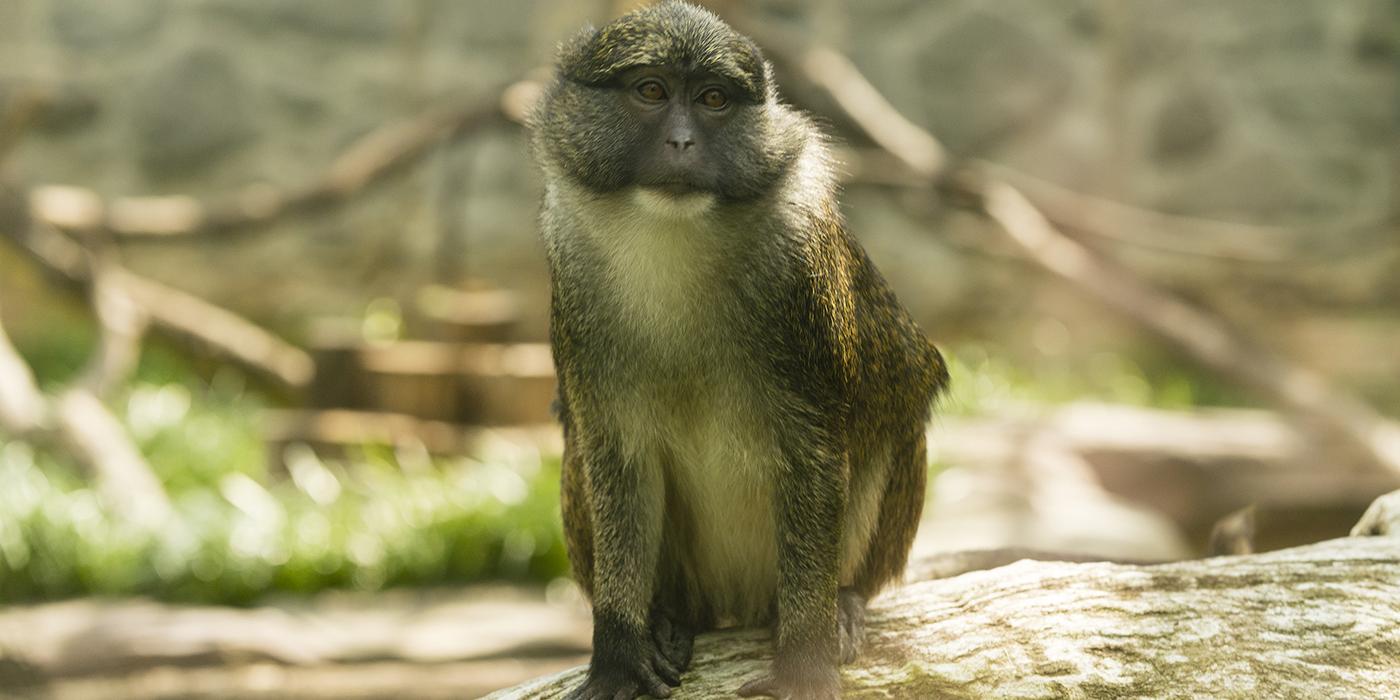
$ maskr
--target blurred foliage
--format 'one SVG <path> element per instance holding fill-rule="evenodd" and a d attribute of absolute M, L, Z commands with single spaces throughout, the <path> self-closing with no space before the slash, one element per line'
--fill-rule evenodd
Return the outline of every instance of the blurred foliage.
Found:
<path fill-rule="evenodd" d="M 490 578 L 547 580 L 564 574 L 567 567 L 558 518 L 558 460 L 501 445 L 474 459 L 434 460 L 413 450 L 366 444 L 340 460 L 320 459 L 307 448 L 292 447 L 285 456 L 287 475 L 267 474 L 268 459 L 256 422 L 264 402 L 230 369 L 215 370 L 207 379 L 175 353 L 156 346 L 144 354 L 136 379 L 111 403 L 166 486 L 178 517 L 154 532 L 114 518 L 72 462 L 0 436 L 0 601 L 48 599 L 88 594 L 142 594 L 170 600 L 244 604 L 272 591 L 307 593 L 328 588 L 375 590 L 391 586 L 454 583 Z M 47 328 L 19 343 L 45 386 L 62 383 L 80 367 L 93 340 L 80 329 Z"/>
<path fill-rule="evenodd" d="M 557 520 L 558 462 L 547 460 L 509 464 L 460 461 L 421 473 L 408 473 L 367 451 L 351 470 L 304 454 L 296 458 L 294 478 L 264 484 L 237 469 L 224 472 L 213 489 L 200 484 L 213 470 L 206 468 L 184 488 L 170 487 L 178 519 L 152 532 L 113 518 L 71 467 L 15 441 L 0 445 L 0 563 L 0 599 L 10 601 L 90 594 L 144 594 L 163 599 L 242 604 L 272 590 L 306 593 L 328 588 L 380 589 L 391 586 L 462 582 L 486 578 L 547 579 L 564 574 L 566 563 Z"/>
<path fill-rule="evenodd" d="M 1200 406 L 1247 406 L 1253 403 L 1250 397 L 1221 382 L 1183 366 L 1180 357 L 1152 353 L 1146 349 L 1130 354 L 1106 351 L 1065 358 L 1012 358 L 997 354 L 980 345 L 966 344 L 945 352 L 951 377 L 950 391 L 939 406 L 942 414 L 973 415 L 1041 411 L 1048 406 L 1076 401 L 1095 401 L 1171 409 L 1185 409 Z"/>

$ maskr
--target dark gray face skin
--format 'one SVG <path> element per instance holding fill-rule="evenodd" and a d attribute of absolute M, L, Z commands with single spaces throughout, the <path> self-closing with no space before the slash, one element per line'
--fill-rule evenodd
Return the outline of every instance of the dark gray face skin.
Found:
<path fill-rule="evenodd" d="M 635 145 L 634 185 L 676 194 L 721 191 L 722 180 L 720 166 L 724 160 L 718 150 L 731 140 L 726 132 L 737 112 L 751 107 L 737 103 L 738 90 L 726 79 L 703 73 L 683 73 L 667 67 L 645 67 L 625 71 L 617 80 L 618 97 L 637 123 L 639 139 Z"/>
<path fill-rule="evenodd" d="M 536 120 L 545 123 L 556 119 L 571 121 L 571 128 L 538 130 L 557 135 L 542 146 L 566 178 L 602 195 L 634 187 L 656 188 L 679 194 L 701 192 L 713 194 L 721 203 L 751 201 L 769 192 L 796 155 L 801 141 L 774 144 L 770 134 L 786 134 L 776 125 L 791 120 L 790 112 L 775 103 L 753 99 L 730 80 L 709 71 L 668 65 L 650 65 L 624 69 L 602 84 L 580 84 L 566 79 L 555 84 Z"/>

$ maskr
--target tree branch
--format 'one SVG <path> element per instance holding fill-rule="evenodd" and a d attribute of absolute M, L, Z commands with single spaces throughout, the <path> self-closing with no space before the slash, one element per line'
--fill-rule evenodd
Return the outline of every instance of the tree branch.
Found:
<path fill-rule="evenodd" d="M 1400 696 L 1400 557 L 1400 538 L 1352 537 L 1269 553 L 1145 565 L 1025 561 L 947 579 L 920 581 L 894 591 L 872 602 L 863 656 L 842 671 L 844 697 L 953 698 L 1012 697 L 1209 697 L 1214 698 Z M 746 680 L 764 670 L 772 652 L 765 632 L 746 630 L 701 635 L 677 698 L 729 697 Z M 584 679 L 584 666 L 489 695 L 490 700 L 562 698 Z M 948 566 L 914 563 L 910 570 L 947 574 Z M 994 552 L 979 562 L 1001 564 L 1006 558 Z"/>
<path fill-rule="evenodd" d="M 1318 373 L 1285 360 L 1243 336 L 1226 321 L 1202 309 L 1183 302 L 1164 289 L 1152 286 L 1127 268 L 1059 232 L 1023 194 L 1007 184 L 970 170 L 955 186 L 965 194 L 977 198 L 981 207 L 1036 263 L 1143 325 L 1206 365 L 1298 415 L 1310 418 L 1378 465 L 1400 475 L 1400 430 L 1352 395 L 1337 389 Z"/>
<path fill-rule="evenodd" d="M 383 126 L 362 137 L 342 153 L 314 181 L 297 188 L 281 189 L 265 184 L 249 185 L 232 195 L 205 203 L 186 195 L 155 197 L 123 197 L 106 200 L 87 188 L 64 185 L 37 186 L 28 196 L 30 214 L 34 220 L 62 229 L 105 233 L 121 237 L 176 237 L 217 234 L 263 226 L 283 218 L 346 201 L 401 168 L 416 161 L 442 141 L 506 121 L 508 105 L 472 100 L 435 107 L 404 121 Z"/>
<path fill-rule="evenodd" d="M 96 396 L 103 397 L 131 375 L 139 361 L 141 340 L 148 325 L 149 317 L 145 310 L 133 300 L 121 283 L 117 272 L 109 266 L 96 261 L 93 265 L 94 276 L 91 285 L 91 304 L 101 330 L 99 345 L 78 383 L 82 387 Z"/>
<path fill-rule="evenodd" d="M 45 427 L 49 421 L 44 398 L 38 387 L 31 369 L 14 347 L 0 323 L 0 430 L 16 435 L 30 434 Z"/>
<path fill-rule="evenodd" d="M 976 165 L 1024 192 L 1056 225 L 1104 239 L 1168 253 L 1259 264 L 1335 262 L 1387 248 L 1395 249 L 1396 237 L 1385 235 L 1399 224 L 1394 211 L 1381 212 L 1317 234 L 1313 237 L 1322 241 L 1348 240 L 1365 233 L 1363 250 L 1305 250 L 1280 244 L 1284 236 L 1297 238 L 1297 231 L 1279 226 L 1224 221 L 1161 212 L 1087 195 L 1003 165 L 977 160 Z M 853 127 L 884 151 L 904 172 L 891 173 L 887 167 L 860 167 L 860 178 L 884 185 L 927 186 L 961 168 L 960 158 L 947 152 L 935 136 L 902 115 L 847 57 L 828 47 L 812 44 L 794 33 L 749 20 L 736 12 L 726 18 L 755 38 L 775 62 L 789 69 L 798 82 L 788 87 L 805 94 L 819 93 L 841 112 L 842 123 Z"/>
<path fill-rule="evenodd" d="M 180 340 L 193 341 L 293 390 L 308 386 L 314 373 L 314 363 L 306 352 L 234 313 L 187 293 L 133 273 L 112 263 L 104 263 L 104 276 L 110 294 L 117 294 L 132 305 L 131 312 L 147 317 L 156 328 Z M 50 227 L 37 222 L 23 235 L 14 233 L 19 229 L 7 227 L 7 221 L 0 215 L 0 237 L 9 237 L 32 260 L 60 284 L 75 292 L 92 288 L 95 273 L 89 252 L 81 245 Z"/>
<path fill-rule="evenodd" d="M 173 511 L 162 486 L 120 422 L 90 390 L 75 386 L 60 393 L 52 403 L 56 427 L 69 452 L 91 472 L 105 503 L 124 520 L 154 527 L 166 522 Z"/>
<path fill-rule="evenodd" d="M 104 502 L 125 520 L 153 527 L 165 522 L 172 511 L 163 488 L 119 421 L 111 414 L 85 382 L 80 382 L 51 398 L 44 396 L 36 386 L 31 372 L 0 326 L 0 428 L 20 438 L 60 445 L 90 472 Z M 102 359 L 94 359 L 94 365 L 104 364 Z"/>

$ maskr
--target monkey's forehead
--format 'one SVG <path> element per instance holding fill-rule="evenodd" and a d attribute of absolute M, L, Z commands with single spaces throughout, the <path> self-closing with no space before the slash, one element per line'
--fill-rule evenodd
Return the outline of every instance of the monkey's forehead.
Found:
<path fill-rule="evenodd" d="M 581 83 L 594 85 L 606 83 L 627 69 L 648 66 L 673 66 L 687 72 L 710 72 L 731 80 L 755 101 L 762 101 L 766 88 L 765 68 L 761 53 L 752 41 L 735 31 L 711 12 L 682 2 L 666 2 L 627 14 L 597 30 L 586 30 L 561 50 L 560 64 L 567 78 Z"/>

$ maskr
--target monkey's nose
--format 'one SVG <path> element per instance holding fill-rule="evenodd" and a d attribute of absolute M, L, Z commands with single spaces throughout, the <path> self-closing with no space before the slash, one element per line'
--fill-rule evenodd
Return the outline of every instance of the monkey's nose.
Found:
<path fill-rule="evenodd" d="M 678 131 L 670 134 L 665 143 L 672 148 L 682 151 L 687 150 L 695 144 L 693 137 L 689 131 Z"/>

